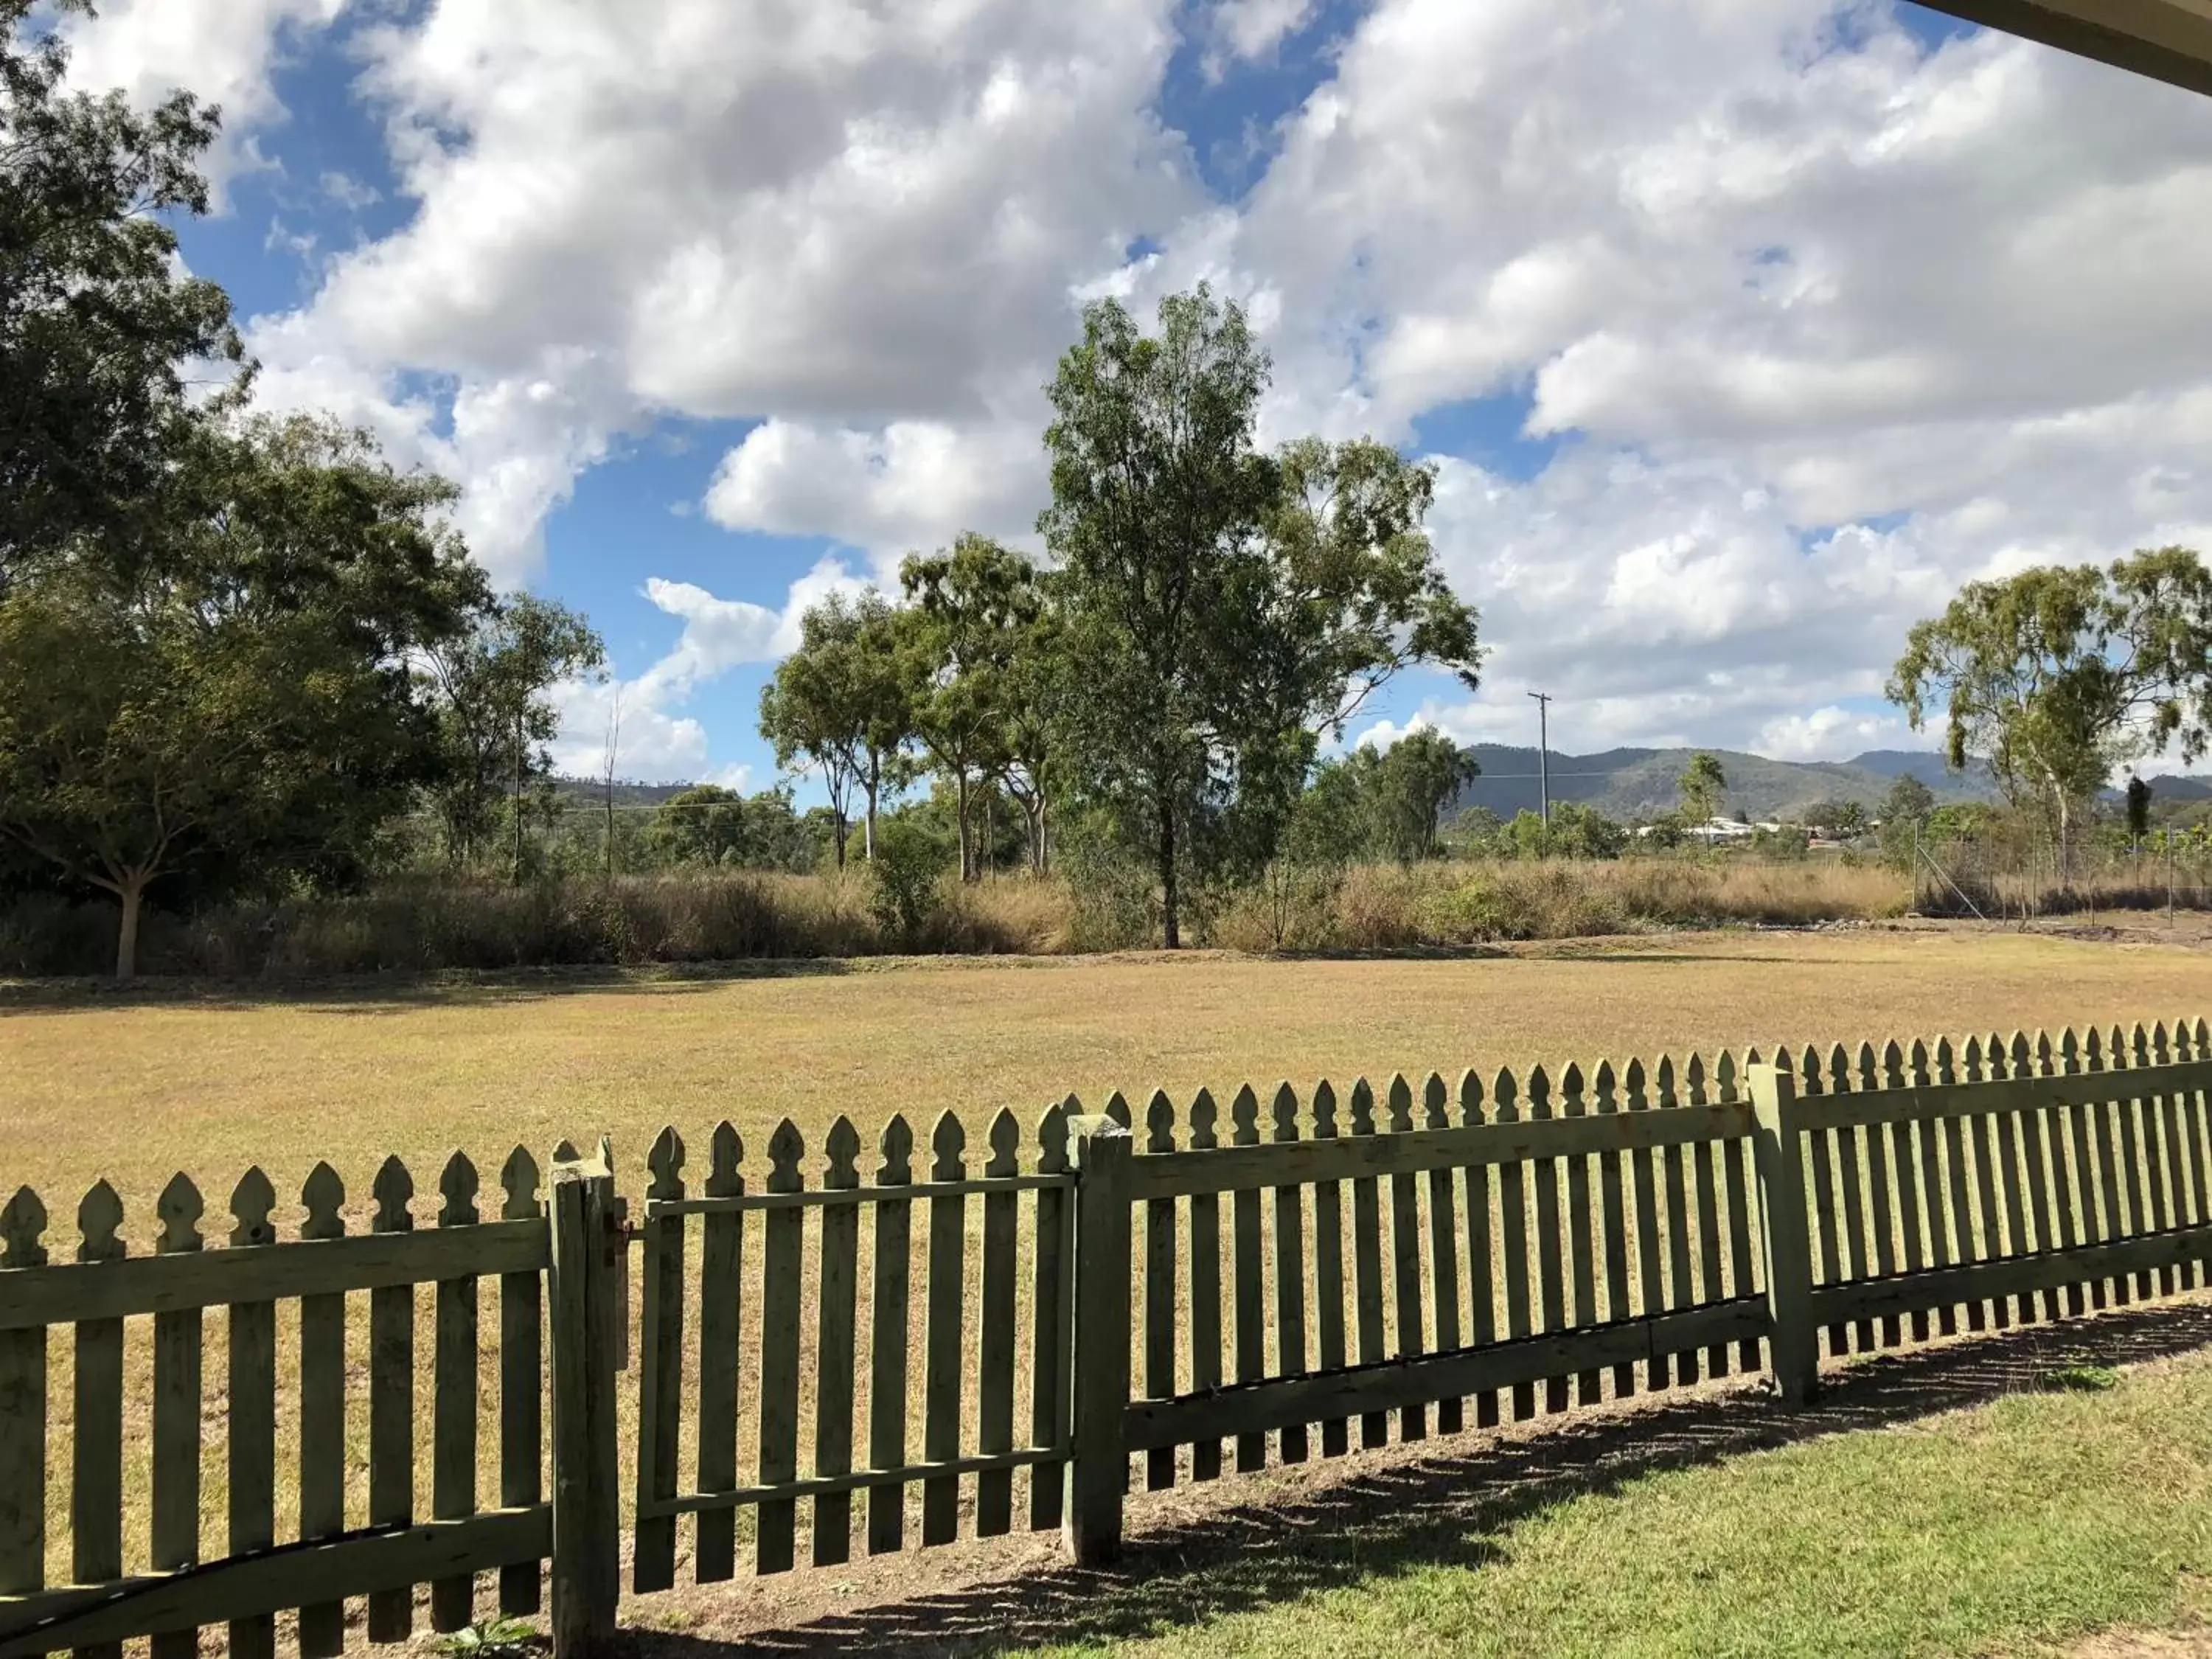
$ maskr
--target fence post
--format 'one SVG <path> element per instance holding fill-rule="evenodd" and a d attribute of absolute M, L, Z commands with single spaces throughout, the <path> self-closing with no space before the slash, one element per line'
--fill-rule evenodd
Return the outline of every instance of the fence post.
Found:
<path fill-rule="evenodd" d="M 1804 1189 L 1804 1167 L 1794 1076 L 1787 1067 L 1769 1064 L 1747 1068 L 1756 1124 L 1756 1165 L 1760 1200 L 1765 1277 L 1770 1321 L 1769 1346 L 1771 1370 L 1784 1401 L 1795 1407 L 1808 1403 L 1818 1392 L 1817 1332 L 1813 1319 L 1810 1235 Z"/>
<path fill-rule="evenodd" d="M 552 1365 L 552 1498 L 551 1631 L 556 1659 L 589 1659 L 613 1635 L 620 1585 L 615 1376 L 623 1310 L 617 1304 L 627 1242 L 620 1230 L 610 1158 L 604 1140 L 597 1157 L 556 1157 L 548 1213 L 550 1231 L 550 1335 Z"/>
<path fill-rule="evenodd" d="M 1131 1202 L 1127 1185 L 1133 1143 L 1127 1129 L 1108 1116 L 1077 1116 L 1070 1122 L 1072 1161 L 1076 1173 L 1070 1421 L 1073 1453 L 1067 1465 L 1064 1540 L 1075 1563 L 1086 1567 L 1104 1565 L 1119 1554 L 1127 1474 L 1125 1425 L 1129 1399 L 1131 1343 Z"/>

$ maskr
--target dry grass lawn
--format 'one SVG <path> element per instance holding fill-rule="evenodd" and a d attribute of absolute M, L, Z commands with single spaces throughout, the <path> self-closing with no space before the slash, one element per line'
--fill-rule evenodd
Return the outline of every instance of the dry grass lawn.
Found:
<path fill-rule="evenodd" d="M 867 1143 L 894 1109 L 923 1125 L 947 1108 L 961 1113 L 976 1151 L 990 1112 L 1011 1103 L 1028 1120 L 1047 1099 L 1165 1086 L 1180 1102 L 1196 1086 L 1355 1076 L 1737 1047 L 2193 1016 L 2204 1012 L 2212 976 L 2200 951 L 2013 934 L 1885 930 L 1813 934 L 1725 933 L 1546 949 L 1541 954 L 1480 959 L 1276 961 L 1213 955 L 1012 961 L 937 960 L 817 973 L 722 979 L 580 979 L 297 994 L 155 993 L 131 999 L 0 990 L 0 1183 L 38 1185 L 58 1218 L 99 1176 L 124 1194 L 133 1242 L 151 1237 L 151 1198 L 180 1165 L 200 1180 L 215 1212 L 246 1164 L 262 1163 L 288 1203 L 317 1157 L 331 1160 L 358 1199 L 383 1155 L 401 1154 L 427 1194 L 448 1151 L 465 1148 L 489 1176 L 509 1148 L 607 1133 L 632 1174 L 660 1125 L 676 1123 L 703 1155 L 705 1132 L 721 1116 L 735 1120 L 757 1158 L 777 1118 L 792 1115 L 812 1146 L 837 1112 L 852 1115 Z"/>
<path fill-rule="evenodd" d="M 155 1194 L 180 1165 L 201 1184 L 210 1242 L 225 1237 L 230 1187 L 249 1163 L 265 1167 L 280 1194 L 279 1229 L 296 1223 L 298 1187 L 316 1158 L 329 1158 L 348 1182 L 354 1225 L 363 1224 L 376 1164 L 397 1152 L 415 1172 L 418 1225 L 434 1215 L 439 1166 L 459 1146 L 484 1171 L 484 1212 L 496 1212 L 495 1171 L 509 1148 L 610 1133 L 625 1192 L 641 1191 L 646 1146 L 671 1121 L 691 1141 L 693 1178 L 703 1175 L 708 1129 L 724 1115 L 739 1124 L 757 1173 L 775 1120 L 793 1117 L 813 1150 L 838 1112 L 852 1115 L 868 1146 L 890 1112 L 907 1112 L 919 1132 L 949 1108 L 968 1124 L 970 1170 L 980 1169 L 988 1115 L 1010 1104 L 1028 1121 L 1048 1099 L 1165 1087 L 1180 1104 L 1202 1083 L 1225 1102 L 1237 1083 L 1410 1073 L 1800 1043 L 2174 1018 L 2206 1012 L 2206 954 L 2163 945 L 1924 929 L 1803 934 L 1726 933 L 1538 947 L 1490 958 L 1285 961 L 1220 955 L 907 962 L 732 977 L 556 976 L 285 993 L 251 988 L 161 988 L 128 996 L 39 986 L 0 987 L 0 1196 L 27 1182 L 44 1194 L 56 1259 L 73 1254 L 77 1198 L 100 1176 L 122 1193 L 133 1254 L 151 1245 Z M 128 1369 L 130 1554 L 143 1549 L 145 1334 L 133 1321 Z M 58 1409 L 50 1449 L 48 1547 L 63 1574 L 70 1449 Z M 280 1314 L 279 1469 L 292 1467 L 292 1312 Z M 218 1438 L 210 1439 L 203 1508 L 211 1543 L 226 1500 Z M 51 1399 L 70 1399 L 68 1345 L 54 1344 Z M 358 1367 L 348 1418 L 354 1458 L 366 1447 Z M 427 1407 L 431 1343 L 417 1334 L 418 1400 Z M 279 1536 L 293 1523 L 289 1478 L 279 1483 Z M 748 1401 L 758 1299 L 747 1296 Z M 419 1432 L 420 1492 L 427 1494 L 428 1433 Z M 349 1480 L 349 1516 L 361 1504 L 357 1462 Z M 494 1447 L 487 1391 L 483 1454 Z"/>

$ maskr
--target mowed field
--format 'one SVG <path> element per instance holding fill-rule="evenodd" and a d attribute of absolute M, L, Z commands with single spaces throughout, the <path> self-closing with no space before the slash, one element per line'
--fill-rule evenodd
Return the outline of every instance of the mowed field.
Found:
<path fill-rule="evenodd" d="M 905 962 L 717 978 L 525 977 L 483 983 L 273 992 L 155 986 L 132 994 L 36 985 L 0 986 L 0 1196 L 27 1182 L 43 1194 L 55 1258 L 74 1254 L 77 1199 L 101 1176 L 120 1191 L 133 1254 L 152 1244 L 156 1193 L 181 1168 L 199 1182 L 210 1241 L 227 1236 L 231 1187 L 249 1164 L 264 1167 L 279 1193 L 279 1231 L 296 1225 L 300 1183 L 319 1158 L 345 1177 L 351 1225 L 365 1225 L 376 1165 L 397 1152 L 414 1172 L 416 1225 L 432 1224 L 441 1167 L 456 1147 L 475 1158 L 492 1213 L 498 1166 L 518 1141 L 543 1157 L 559 1138 L 612 1137 L 623 1190 L 642 1192 L 646 1148 L 665 1123 L 687 1137 L 694 1181 L 705 1173 L 707 1134 L 725 1116 L 740 1127 L 757 1178 L 775 1122 L 787 1115 L 806 1135 L 810 1181 L 829 1122 L 849 1114 L 869 1149 L 890 1112 L 907 1113 L 923 1146 L 938 1114 L 954 1109 L 967 1127 L 970 1171 L 981 1170 L 989 1116 L 1012 1105 L 1028 1127 L 1048 1099 L 1167 1090 L 1181 1111 L 1201 1084 L 1225 1103 L 1236 1086 L 1419 1073 L 1717 1051 L 2191 1018 L 2212 1012 L 2212 953 L 2185 946 L 1934 930 L 1715 934 L 1542 947 L 1491 958 L 1272 961 L 1221 955 Z M 126 1565 L 144 1563 L 149 1352 L 143 1322 L 132 1322 L 126 1350 Z M 58 1416 L 48 1448 L 48 1571 L 64 1577 L 70 1448 Z M 364 1520 L 368 1392 L 356 1364 L 347 1397 L 347 1518 Z M 416 1492 L 429 1492 L 430 1299 L 417 1305 Z M 280 1310 L 277 1468 L 295 1464 L 291 1314 Z M 219 1448 L 211 1441 L 204 1467 L 202 1543 L 216 1553 L 228 1490 Z M 2150 1590 L 2112 1608 L 2068 1609 L 2060 1624 L 2169 1615 L 2164 1569 Z M 757 1400 L 757 1252 L 747 1263 L 742 1396 Z M 1233 1629 L 1244 1650 L 1324 1651 L 1308 1632 L 1255 1624 Z M 484 1389 L 479 1428 L 480 1492 L 495 1492 L 495 1393 Z M 902 1555 L 877 1592 L 915 1594 L 943 1570 Z M 1407 1607 L 1339 1609 L 1379 1641 L 1407 1622 Z M 624 1615 L 649 1626 L 700 1614 L 681 1594 L 662 1609 L 649 1597 Z M 71 1399 L 70 1345 L 51 1346 L 50 1400 Z M 294 1535 L 296 1497 L 288 1479 L 277 1492 L 277 1536 Z M 349 1304 L 349 1354 L 366 1354 L 365 1297 Z M 635 1449 L 635 1394 L 620 1394 L 623 1468 Z M 969 1291 L 965 1417 L 975 1401 L 972 1282 Z M 1588 1638 L 1577 1613 L 1560 1627 L 1563 1652 Z M 810 1370 L 799 1415 L 813 1420 Z M 920 1300 L 909 1348 L 922 1352 Z"/>
<path fill-rule="evenodd" d="M 200 1182 L 213 1219 L 249 1163 L 265 1168 L 287 1208 L 316 1158 L 334 1164 L 359 1207 L 378 1162 L 397 1152 L 415 1173 L 420 1213 L 434 1207 L 437 1169 L 455 1147 L 477 1160 L 489 1196 L 498 1164 L 518 1142 L 542 1156 L 560 1139 L 610 1134 L 629 1188 L 659 1127 L 674 1123 L 703 1162 L 707 1132 L 728 1116 L 758 1159 L 777 1120 L 790 1115 L 814 1148 L 836 1114 L 851 1115 L 868 1150 L 890 1113 L 906 1112 L 925 1145 L 928 1124 L 948 1108 L 963 1117 L 977 1163 L 990 1115 L 1010 1104 L 1028 1125 L 1048 1100 L 1165 1088 L 1181 1107 L 1201 1084 L 1224 1102 L 1237 1084 L 1411 1073 L 1720 1049 L 2162 1018 L 2212 1013 L 2212 959 L 2203 951 L 2021 935 L 1889 930 L 1809 934 L 1721 933 L 1478 959 L 1279 961 L 1210 955 L 908 963 L 723 979 L 533 981 L 285 994 L 157 989 L 131 997 L 0 988 L 0 1185 L 35 1184 L 60 1222 L 95 1177 L 113 1181 L 127 1206 L 126 1238 L 151 1237 L 153 1195 L 180 1168 Z"/>

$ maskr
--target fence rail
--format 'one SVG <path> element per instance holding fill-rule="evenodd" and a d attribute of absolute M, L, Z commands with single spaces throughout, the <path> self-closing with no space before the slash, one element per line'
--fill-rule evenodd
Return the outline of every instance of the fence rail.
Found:
<path fill-rule="evenodd" d="M 792 1569 L 805 1556 L 817 1565 L 974 1534 L 1060 1527 L 1080 1560 L 1111 1556 L 1133 1470 L 1147 1489 L 1556 1413 L 1762 1368 L 1791 1401 L 1817 1391 L 1820 1358 L 2089 1311 L 2212 1284 L 2212 1033 L 2194 1019 L 2156 1026 L 1659 1059 L 1267 1092 L 1050 1106 L 1027 1129 L 1008 1111 L 991 1119 L 977 1158 L 951 1113 L 918 1138 L 894 1115 L 866 1161 L 856 1126 L 839 1117 L 814 1146 L 787 1121 L 751 1174 L 736 1128 L 718 1126 L 695 1186 L 673 1128 L 653 1142 L 631 1229 L 608 1150 L 557 1149 L 545 1199 L 537 1162 L 519 1148 L 502 1168 L 500 1214 L 479 1215 L 477 1170 L 458 1153 L 441 1170 L 434 1224 L 416 1230 L 413 1181 L 396 1158 L 377 1172 L 367 1231 L 348 1232 L 343 1185 L 326 1165 L 307 1178 L 298 1237 L 277 1238 L 272 1183 L 251 1170 L 233 1192 L 226 1239 L 208 1249 L 199 1190 L 180 1176 L 161 1195 L 151 1253 L 127 1249 L 119 1198 L 102 1182 L 78 1205 L 74 1261 L 50 1259 L 45 1205 L 26 1188 L 0 1210 L 0 1659 L 69 1649 L 93 1659 L 150 1635 L 154 1659 L 181 1659 L 215 1624 L 240 1656 L 274 1656 L 280 1615 L 293 1613 L 302 1659 L 339 1653 L 351 1603 L 374 1643 L 440 1630 L 545 1605 L 563 1655 L 589 1650 L 613 1625 L 624 1520 L 635 1528 L 631 1589 L 668 1588 L 685 1555 L 701 1582 Z M 224 1553 L 203 1548 L 203 1510 L 221 1508 Z"/>

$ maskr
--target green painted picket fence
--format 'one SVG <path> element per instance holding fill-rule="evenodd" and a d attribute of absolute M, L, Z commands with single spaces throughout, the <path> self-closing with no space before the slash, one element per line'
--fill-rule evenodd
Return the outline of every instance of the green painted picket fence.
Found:
<path fill-rule="evenodd" d="M 411 1179 L 395 1158 L 377 1174 L 368 1231 L 347 1234 L 338 1176 L 318 1165 L 295 1237 L 277 1237 L 273 1185 L 254 1170 L 236 1185 L 227 1248 L 205 1249 L 199 1193 L 181 1176 L 161 1195 L 152 1253 L 128 1253 L 120 1202 L 103 1182 L 79 1205 L 74 1261 L 51 1261 L 44 1205 L 26 1188 L 0 1210 L 0 1659 L 67 1650 L 97 1659 L 143 1636 L 167 1659 L 222 1624 L 234 1654 L 336 1655 L 351 1605 L 378 1643 L 433 1630 L 544 1605 L 559 1651 L 585 1653 L 614 1625 L 626 1526 L 635 1592 L 718 1579 L 796 1566 L 802 1502 L 811 1565 L 1014 1529 L 1060 1528 L 1078 1560 L 1108 1559 L 1118 1547 L 1133 1465 L 1150 1490 L 1764 1370 L 1789 1401 L 1815 1394 L 1820 1359 L 2192 1291 L 2212 1279 L 2212 1036 L 2194 1020 L 2144 1027 L 1579 1066 L 1231 1095 L 1051 1105 L 1030 1128 L 999 1112 L 972 1159 L 964 1124 L 947 1113 L 922 1146 L 895 1116 L 865 1160 L 855 1126 L 837 1119 L 812 1170 L 799 1130 L 781 1124 L 752 1182 L 736 1129 L 717 1127 L 696 1186 L 673 1129 L 653 1143 L 642 1192 L 618 1196 L 611 1150 L 556 1149 L 549 1193 L 525 1151 L 506 1161 L 499 1218 L 480 1216 L 475 1168 L 457 1153 L 442 1172 L 435 1225 L 415 1229 Z M 222 1552 L 202 1537 L 208 1423 L 222 1424 Z M 225 1309 L 221 1376 L 210 1379 L 204 1314 Z M 417 1321 L 429 1334 L 428 1391 L 417 1389 Z"/>

